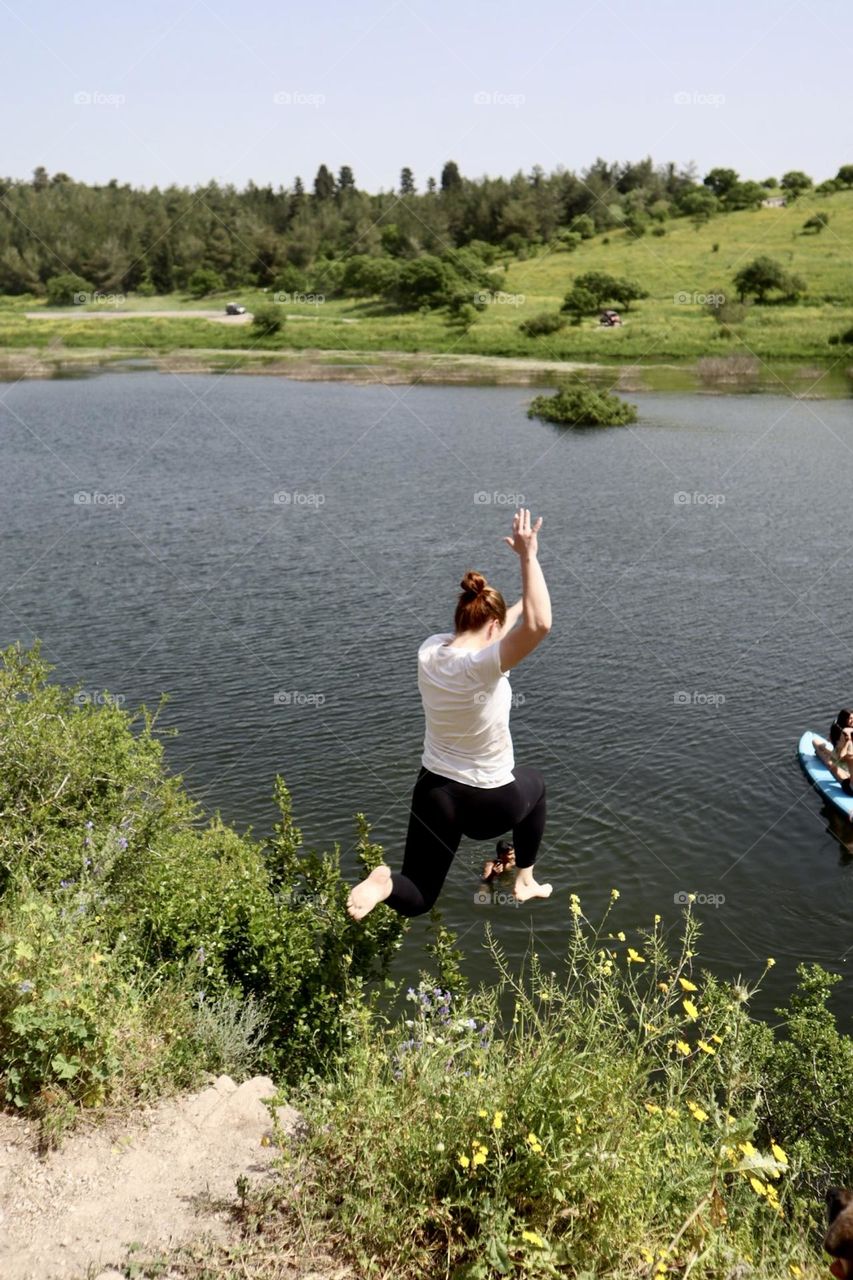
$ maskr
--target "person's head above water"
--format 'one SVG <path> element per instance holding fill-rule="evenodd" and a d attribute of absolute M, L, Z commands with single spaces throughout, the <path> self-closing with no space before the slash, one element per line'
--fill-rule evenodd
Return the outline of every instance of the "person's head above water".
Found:
<path fill-rule="evenodd" d="M 462 589 L 457 604 L 454 617 L 455 630 L 457 634 L 470 631 L 479 631 L 484 627 L 494 623 L 499 628 L 503 626 L 507 610 L 504 598 L 498 590 L 490 586 L 483 575 L 474 571 L 468 571 L 460 583 Z"/>

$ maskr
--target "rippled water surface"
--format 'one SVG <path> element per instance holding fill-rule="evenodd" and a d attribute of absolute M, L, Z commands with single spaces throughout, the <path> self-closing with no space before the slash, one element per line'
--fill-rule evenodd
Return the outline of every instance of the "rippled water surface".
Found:
<path fill-rule="evenodd" d="M 526 419 L 528 391 L 509 388 L 393 388 L 140 372 L 79 381 L 18 383 L 0 394 L 0 640 L 41 638 L 59 679 L 152 705 L 168 690 L 164 722 L 181 730 L 166 748 L 171 762 L 210 809 L 263 832 L 275 818 L 269 797 L 276 771 L 286 776 L 307 840 L 326 846 L 337 840 L 352 867 L 352 813 L 365 810 L 392 863 L 398 860 L 422 734 L 414 655 L 423 635 L 448 627 L 460 574 L 476 566 L 512 596 L 519 583 L 515 559 L 501 541 L 516 494 L 546 517 L 541 556 L 554 601 L 555 627 L 546 644 L 513 674 L 515 756 L 547 774 L 551 816 L 539 868 L 556 885 L 553 901 L 520 909 L 472 901 L 482 850 L 464 843 L 441 902 L 476 974 L 488 972 L 481 945 L 487 920 L 512 958 L 534 943 L 545 957 L 562 952 L 572 891 L 594 918 L 618 886 L 615 927 L 678 922 L 677 894 L 702 895 L 703 957 L 718 973 L 757 975 L 769 954 L 777 958 L 761 1003 L 766 1012 L 788 993 L 798 959 L 816 959 L 844 975 L 853 943 L 853 832 L 835 824 L 799 771 L 794 748 L 804 727 L 825 731 L 839 705 L 853 705 L 847 636 L 853 420 L 849 401 L 800 401 L 769 396 L 638 395 L 639 426 L 574 433 Z M 400 973 L 417 971 L 423 923 L 416 923 L 399 962 Z M 848 1017 L 853 1003 L 845 980 L 836 1006 Z"/>

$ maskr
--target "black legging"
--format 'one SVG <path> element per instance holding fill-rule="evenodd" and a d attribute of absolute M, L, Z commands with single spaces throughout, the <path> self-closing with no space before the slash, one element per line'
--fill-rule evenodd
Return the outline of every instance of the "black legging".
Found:
<path fill-rule="evenodd" d="M 422 767 L 414 788 L 402 870 L 392 875 L 393 890 L 385 903 L 402 915 L 415 916 L 428 912 L 436 901 L 463 835 L 478 840 L 492 840 L 512 829 L 517 868 L 533 866 L 544 830 L 546 815 L 545 783 L 541 773 L 531 768 L 519 767 L 514 770 L 514 781 L 498 788 L 479 788 L 442 777 Z"/>

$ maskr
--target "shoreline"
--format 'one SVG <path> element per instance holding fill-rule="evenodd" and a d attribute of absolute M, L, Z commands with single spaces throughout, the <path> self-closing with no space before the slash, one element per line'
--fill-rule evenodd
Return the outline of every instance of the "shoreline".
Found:
<path fill-rule="evenodd" d="M 178 374 L 233 374 L 279 376 L 299 381 L 349 382 L 354 385 L 444 385 L 548 387 L 557 385 L 565 375 L 579 370 L 617 392 L 629 394 L 651 391 L 699 392 L 709 394 L 759 392 L 791 395 L 795 398 L 843 398 L 851 393 L 852 370 L 840 371 L 805 361 L 770 362 L 740 356 L 641 364 L 546 360 L 534 358 L 385 350 L 360 352 L 349 349 L 298 349 L 256 352 L 213 347 L 178 349 L 168 352 L 119 350 L 115 348 L 9 349 L 0 353 L 0 382 L 93 376 L 103 373 L 147 371 Z"/>

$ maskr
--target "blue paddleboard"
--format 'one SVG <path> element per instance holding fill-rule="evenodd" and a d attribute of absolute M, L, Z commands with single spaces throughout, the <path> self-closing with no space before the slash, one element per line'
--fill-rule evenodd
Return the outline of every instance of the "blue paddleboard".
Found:
<path fill-rule="evenodd" d="M 827 767 L 815 753 L 813 745 L 813 732 L 807 731 L 801 737 L 798 748 L 799 759 L 808 777 L 825 798 L 849 818 L 853 819 L 853 797 L 847 794 Z"/>

